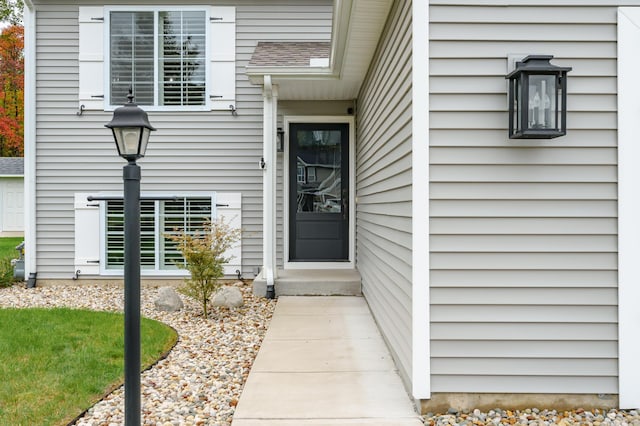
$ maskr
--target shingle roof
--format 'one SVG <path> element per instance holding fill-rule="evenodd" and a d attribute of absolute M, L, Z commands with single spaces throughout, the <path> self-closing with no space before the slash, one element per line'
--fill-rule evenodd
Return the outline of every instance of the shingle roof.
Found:
<path fill-rule="evenodd" d="M 259 42 L 250 60 L 249 67 L 309 67 L 312 59 L 328 59 L 330 52 L 330 42 Z"/>
<path fill-rule="evenodd" d="M 0 157 L 0 175 L 24 175 L 24 157 Z"/>

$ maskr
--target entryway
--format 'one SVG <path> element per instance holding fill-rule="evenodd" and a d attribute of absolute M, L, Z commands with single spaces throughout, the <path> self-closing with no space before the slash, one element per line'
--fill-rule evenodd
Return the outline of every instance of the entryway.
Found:
<path fill-rule="evenodd" d="M 289 130 L 288 169 L 289 185 L 288 191 L 289 201 L 288 217 L 289 245 L 288 256 L 290 262 L 349 262 L 349 256 L 350 175 L 349 158 L 349 123 L 324 123 L 314 122 L 312 123 L 290 123 Z"/>

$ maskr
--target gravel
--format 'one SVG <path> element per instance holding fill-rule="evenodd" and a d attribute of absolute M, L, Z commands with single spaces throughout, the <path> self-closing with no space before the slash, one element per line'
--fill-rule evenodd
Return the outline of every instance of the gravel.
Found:
<path fill-rule="evenodd" d="M 484 425 L 491 426 L 506 425 L 549 426 L 571 426 L 575 425 L 602 426 L 606 425 L 619 426 L 640 426 L 640 413 L 635 410 L 628 411 L 622 410 L 587 410 L 580 408 L 570 411 L 542 410 L 535 408 L 523 410 L 505 410 L 497 408 L 484 413 L 477 409 L 470 412 L 461 412 L 451 409 L 445 414 L 436 414 L 428 413 L 424 418 L 425 426 L 446 426 L 450 425 L 463 426 Z"/>
<path fill-rule="evenodd" d="M 246 302 L 242 308 L 212 308 L 208 321 L 202 317 L 200 305 L 183 296 L 185 307 L 181 312 L 160 312 L 155 310 L 153 302 L 158 293 L 158 288 L 146 287 L 142 288 L 142 315 L 165 323 L 176 329 L 179 335 L 178 343 L 167 357 L 141 375 L 143 424 L 163 426 L 230 425 L 242 389 L 265 334 L 275 306 L 275 300 L 257 298 L 252 295 L 251 285 L 239 283 L 233 284 L 241 289 Z M 79 284 L 74 286 L 41 287 L 30 289 L 16 286 L 0 290 L 0 307 L 66 307 L 110 311 L 123 311 L 123 289 L 113 286 Z M 92 407 L 75 424 L 79 426 L 104 426 L 121 425 L 124 421 L 124 408 L 123 389 L 121 386 Z"/>

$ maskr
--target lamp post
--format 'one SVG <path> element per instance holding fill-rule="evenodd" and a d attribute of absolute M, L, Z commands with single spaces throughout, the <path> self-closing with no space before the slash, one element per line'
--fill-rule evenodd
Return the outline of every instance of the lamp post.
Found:
<path fill-rule="evenodd" d="M 141 414 L 140 355 L 140 186 L 141 172 L 136 160 L 144 156 L 151 131 L 157 130 L 149 123 L 147 114 L 133 102 L 134 97 L 130 88 L 127 103 L 114 111 L 113 120 L 104 126 L 112 130 L 119 155 L 129 162 L 123 167 L 124 193 L 124 352 L 125 426 L 140 426 Z"/>

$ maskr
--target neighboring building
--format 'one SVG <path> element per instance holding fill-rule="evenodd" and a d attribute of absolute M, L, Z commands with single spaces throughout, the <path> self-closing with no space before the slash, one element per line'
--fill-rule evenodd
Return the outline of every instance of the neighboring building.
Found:
<path fill-rule="evenodd" d="M 636 330 L 640 324 L 640 261 L 640 207 L 635 192 L 639 178 L 640 100 L 640 0 L 397 0 L 278 0 L 196 1 L 188 6 L 168 1 L 113 2 L 103 5 L 94 0 L 28 0 L 26 15 L 26 271 L 45 281 L 81 278 L 72 285 L 120 276 L 122 267 L 121 203 L 87 201 L 87 195 L 122 193 L 121 165 L 105 125 L 130 86 L 156 128 L 142 163 L 142 192 L 180 196 L 177 202 L 149 201 L 142 204 L 143 275 L 156 278 L 175 277 L 175 252 L 162 236 L 176 227 L 196 225 L 209 216 L 226 215 L 243 228 L 243 239 L 227 272 L 255 278 L 256 290 L 275 285 L 276 295 L 288 292 L 285 279 L 293 269 L 301 277 L 323 274 L 336 277 L 340 270 L 355 274 L 410 393 L 426 410 L 433 406 L 518 404 L 640 407 L 640 345 Z M 508 58 L 533 54 L 554 55 L 554 64 L 569 66 L 567 136 L 549 140 L 508 138 L 507 89 Z M 284 129 L 284 151 L 277 151 L 278 128 Z"/>
<path fill-rule="evenodd" d="M 24 159 L 21 157 L 0 157 L 0 235 L 5 236 L 22 236 L 24 232 Z"/>

